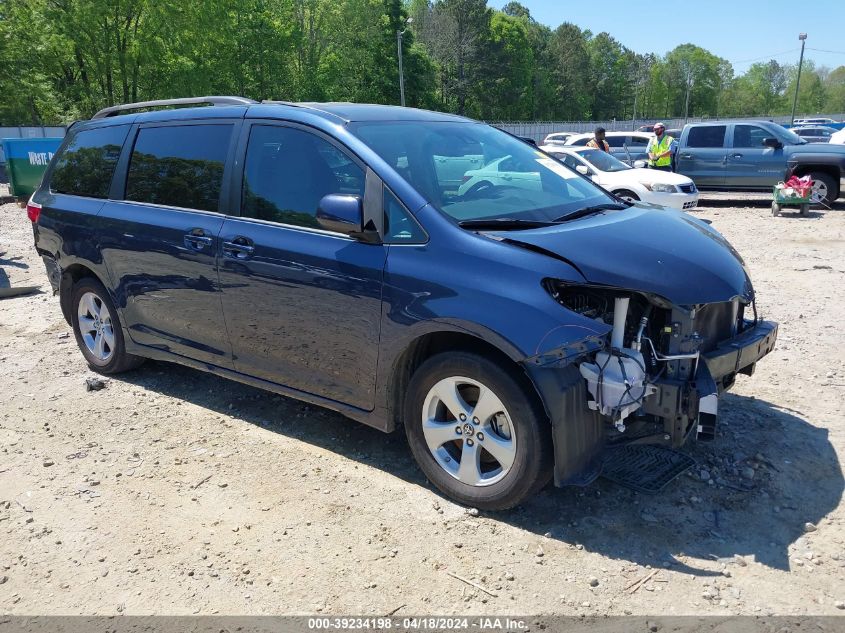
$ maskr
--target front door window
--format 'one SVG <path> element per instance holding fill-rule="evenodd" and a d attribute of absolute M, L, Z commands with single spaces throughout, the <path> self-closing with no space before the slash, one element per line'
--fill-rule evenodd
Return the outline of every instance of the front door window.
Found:
<path fill-rule="evenodd" d="M 245 163 L 242 200 L 242 216 L 297 226 L 319 228 L 316 215 L 320 201 L 325 195 L 342 193 L 364 196 L 365 176 L 363 170 L 344 153 L 327 141 L 316 135 L 296 128 L 258 125 L 252 127 Z"/>

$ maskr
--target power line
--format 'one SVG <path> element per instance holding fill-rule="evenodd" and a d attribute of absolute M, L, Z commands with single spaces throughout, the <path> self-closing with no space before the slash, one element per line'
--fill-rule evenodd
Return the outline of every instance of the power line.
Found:
<path fill-rule="evenodd" d="M 771 59 L 775 57 L 789 53 L 793 53 L 798 51 L 798 48 L 794 48 L 788 50 L 755 58 L 740 60 L 731 61 L 728 63 L 735 64 L 739 64 L 758 61 L 766 59 Z M 809 50 L 815 50 L 814 48 Z"/>
<path fill-rule="evenodd" d="M 845 51 L 836 51 L 807 47 L 807 50 L 812 50 L 812 51 L 828 53 L 845 55 Z"/>

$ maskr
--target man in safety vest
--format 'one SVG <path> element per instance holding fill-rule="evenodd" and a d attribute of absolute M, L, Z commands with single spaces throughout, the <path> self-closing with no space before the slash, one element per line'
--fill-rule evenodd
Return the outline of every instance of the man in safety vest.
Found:
<path fill-rule="evenodd" d="M 648 155 L 650 168 L 666 171 L 672 171 L 672 155 L 675 150 L 675 139 L 665 134 L 665 125 L 662 123 L 656 123 L 653 128 L 654 136 L 650 139 L 646 149 Z"/>
<path fill-rule="evenodd" d="M 602 127 L 596 127 L 594 134 L 594 138 L 589 141 L 586 146 L 590 148 L 599 149 L 609 153 L 610 150 L 609 145 L 605 139 L 606 130 Z"/>

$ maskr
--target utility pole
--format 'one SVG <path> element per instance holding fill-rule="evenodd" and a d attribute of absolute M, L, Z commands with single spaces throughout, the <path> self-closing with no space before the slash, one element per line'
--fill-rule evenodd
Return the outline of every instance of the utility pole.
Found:
<path fill-rule="evenodd" d="M 687 81 L 685 103 L 685 110 L 684 123 L 686 124 L 688 119 L 689 101 L 690 94 L 692 81 L 692 67 L 691 64 L 688 68 L 687 77 Z"/>
<path fill-rule="evenodd" d="M 633 86 L 634 93 L 632 118 L 631 125 L 631 131 L 635 130 L 636 124 L 637 103 L 638 95 L 640 84 L 640 69 L 639 64 L 636 65 L 635 76 Z"/>
<path fill-rule="evenodd" d="M 404 83 L 403 60 L 403 52 L 402 48 L 403 36 L 408 26 L 412 23 L 413 19 L 410 16 L 405 23 L 406 25 L 405 29 L 397 29 L 397 39 L 398 61 L 399 76 L 400 96 L 400 104 L 403 108 L 405 105 L 405 92 Z"/>
<path fill-rule="evenodd" d="M 807 33 L 799 33 L 799 39 L 801 42 L 801 49 L 799 63 L 798 74 L 796 80 L 796 85 L 791 116 L 791 124 L 794 124 L 797 102 L 799 92 L 801 71 L 802 70 L 805 42 L 807 38 Z"/>
<path fill-rule="evenodd" d="M 637 94 L 638 92 L 636 84 L 635 83 L 634 99 L 633 104 L 633 110 L 631 128 L 632 131 L 635 130 L 636 122 Z"/>

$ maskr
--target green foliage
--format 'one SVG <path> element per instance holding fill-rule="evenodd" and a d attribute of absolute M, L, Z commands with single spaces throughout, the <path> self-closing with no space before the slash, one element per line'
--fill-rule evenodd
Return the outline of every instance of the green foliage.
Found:
<path fill-rule="evenodd" d="M 790 112 L 798 68 L 773 61 L 755 64 L 738 77 L 730 63 L 693 44 L 680 45 L 663 57 L 633 53 L 607 33 L 592 34 L 566 22 L 554 31 L 534 20 L 526 7 L 514 0 L 498 12 L 483 0 L 47 0 L 0 0 L 0 124 L 50 124 L 89 116 L 96 110 L 115 103 L 206 94 L 238 94 L 258 99 L 352 101 L 399 104 L 397 32 L 401 31 L 407 105 L 451 111 L 492 120 L 522 119 L 571 120 L 641 117 L 773 115 Z M 845 66 L 830 71 L 807 62 L 802 69 L 797 111 L 802 114 L 845 111 Z"/>

